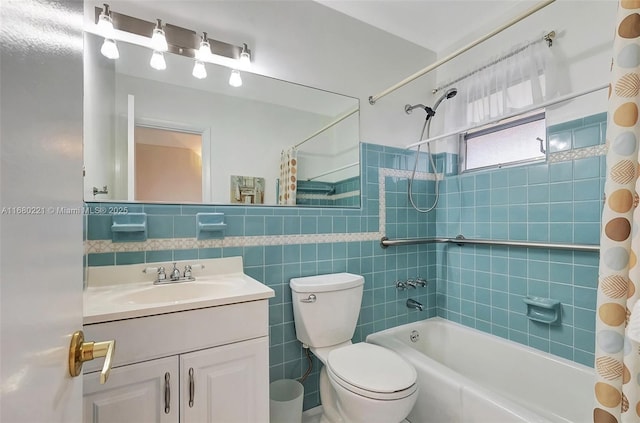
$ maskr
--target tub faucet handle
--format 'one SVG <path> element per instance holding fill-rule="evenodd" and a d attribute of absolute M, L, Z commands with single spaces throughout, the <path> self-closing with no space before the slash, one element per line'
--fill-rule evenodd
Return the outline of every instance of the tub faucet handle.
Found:
<path fill-rule="evenodd" d="M 398 280 L 394 282 L 394 286 L 399 290 L 405 290 L 407 289 L 407 285 L 404 281 Z"/>
<path fill-rule="evenodd" d="M 410 287 L 416 289 L 417 285 L 416 281 L 412 279 L 408 279 L 406 282 L 407 287 Z"/>
<path fill-rule="evenodd" d="M 421 287 L 425 287 L 426 286 L 428 282 L 426 279 L 418 277 L 418 278 L 415 279 L 415 284 L 421 286 Z"/>

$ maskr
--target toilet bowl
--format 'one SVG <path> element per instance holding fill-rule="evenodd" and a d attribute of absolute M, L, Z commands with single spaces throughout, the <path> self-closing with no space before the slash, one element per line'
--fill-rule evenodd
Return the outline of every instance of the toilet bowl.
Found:
<path fill-rule="evenodd" d="M 331 350 L 321 373 L 321 397 L 329 388 L 333 398 L 329 401 L 322 400 L 326 415 L 331 416 L 326 407 L 334 407 L 342 420 L 328 418 L 324 421 L 332 423 L 344 422 L 365 423 L 379 423 L 400 422 L 409 414 L 418 396 L 417 375 L 415 369 L 395 353 L 382 347 L 363 342 Z"/>
<path fill-rule="evenodd" d="M 291 287 L 297 338 L 324 364 L 320 374 L 320 393 L 323 412 L 321 423 L 400 423 L 409 414 L 418 396 L 417 373 L 411 365 L 393 351 L 373 344 L 361 343 L 352 344 L 351 339 L 355 330 L 361 302 L 364 280 L 363 276 L 342 273 L 291 279 Z"/>

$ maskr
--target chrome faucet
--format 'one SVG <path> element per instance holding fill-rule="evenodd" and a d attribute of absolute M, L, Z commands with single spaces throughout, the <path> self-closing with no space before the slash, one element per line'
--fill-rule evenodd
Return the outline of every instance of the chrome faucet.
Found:
<path fill-rule="evenodd" d="M 170 278 L 172 281 L 176 281 L 180 280 L 181 276 L 182 276 L 180 271 L 177 267 L 175 261 L 173 264 L 173 271 L 172 269 Z"/>
<path fill-rule="evenodd" d="M 407 307 L 410 308 L 415 309 L 420 311 L 424 311 L 424 306 L 419 302 L 415 300 L 411 299 L 407 299 L 406 304 Z"/>
<path fill-rule="evenodd" d="M 169 274 L 166 273 L 164 266 L 154 267 L 148 267 L 143 269 L 143 273 L 156 273 L 156 278 L 154 282 L 155 285 L 190 281 L 194 281 L 193 270 L 199 269 L 200 270 L 205 268 L 203 264 L 186 264 L 183 273 L 177 268 L 177 263 L 173 263 L 173 268 Z"/>

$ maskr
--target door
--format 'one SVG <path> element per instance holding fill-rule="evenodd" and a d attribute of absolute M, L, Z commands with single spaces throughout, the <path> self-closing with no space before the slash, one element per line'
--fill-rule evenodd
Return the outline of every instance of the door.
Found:
<path fill-rule="evenodd" d="M 178 356 L 154 360 L 112 369 L 107 384 L 99 384 L 99 372 L 84 374 L 83 423 L 121 423 L 125 422 L 148 423 L 178 423 L 179 416 L 178 403 L 178 386 L 179 382 L 178 367 Z"/>
<path fill-rule="evenodd" d="M 27 422 L 81 422 L 82 378 L 70 378 L 68 368 L 68 352 L 72 333 L 82 328 L 82 238 L 82 102 L 83 94 L 82 31 L 83 2 L 58 0 L 28 0 L 7 2 L 3 0 L 0 9 L 0 144 L 0 309 L 0 421 L 8 423 Z"/>
<path fill-rule="evenodd" d="M 180 369 L 182 382 L 181 393 L 181 423 L 269 423 L 268 337 L 264 337 L 182 355 L 180 357 Z"/>

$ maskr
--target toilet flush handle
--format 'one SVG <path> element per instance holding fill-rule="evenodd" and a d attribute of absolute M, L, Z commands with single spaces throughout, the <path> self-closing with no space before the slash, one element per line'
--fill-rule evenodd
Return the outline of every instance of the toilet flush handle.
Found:
<path fill-rule="evenodd" d="M 311 294 L 305 299 L 301 299 L 300 302 L 307 303 L 315 303 L 317 298 L 315 294 Z"/>

